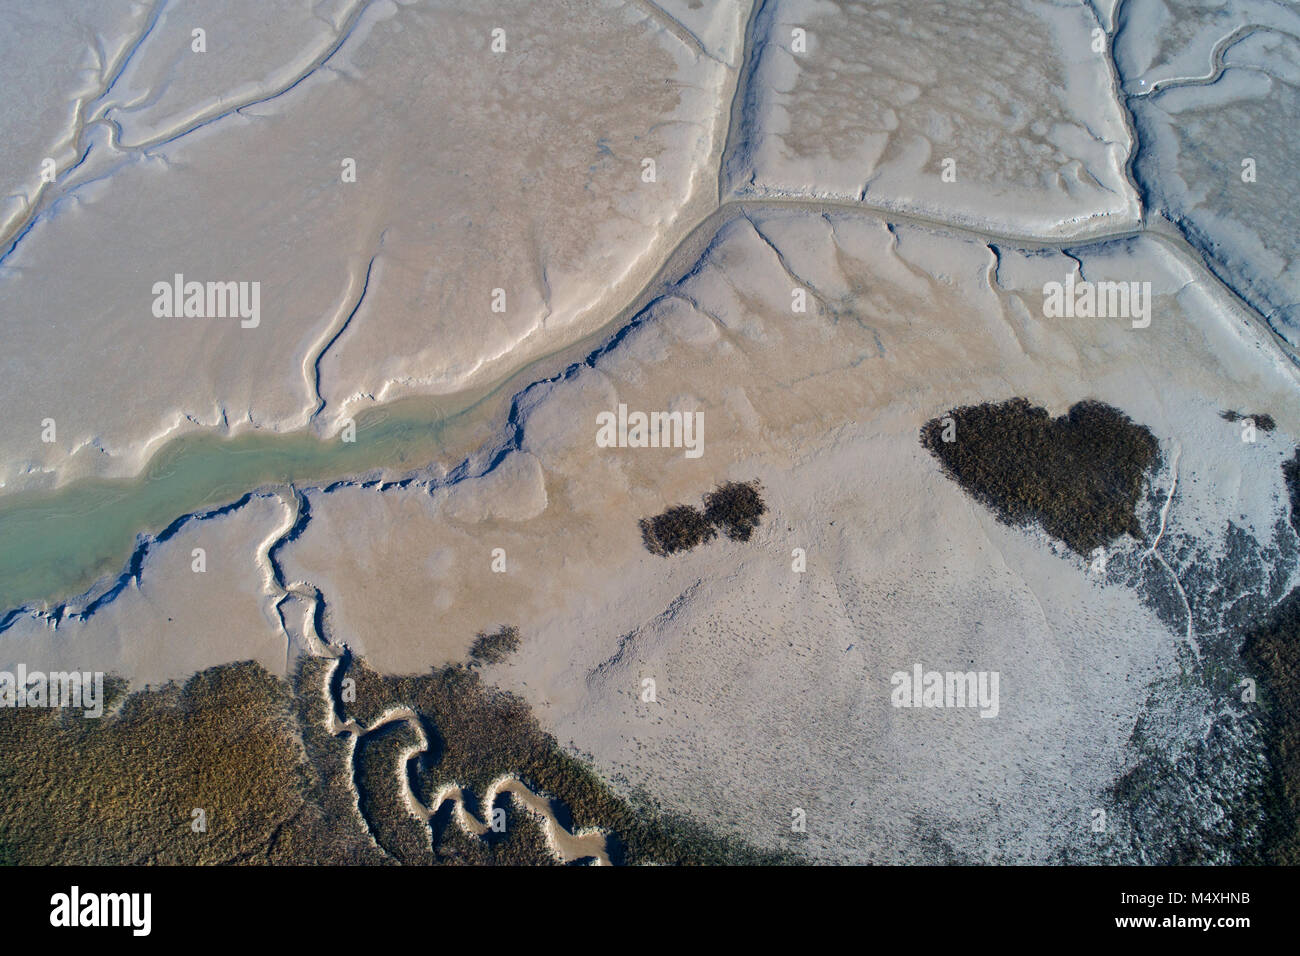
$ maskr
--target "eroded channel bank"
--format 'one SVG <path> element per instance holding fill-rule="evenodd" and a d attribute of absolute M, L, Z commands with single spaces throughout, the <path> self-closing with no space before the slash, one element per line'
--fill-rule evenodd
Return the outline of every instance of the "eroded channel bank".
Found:
<path fill-rule="evenodd" d="M 1125 227 L 1063 240 L 1046 241 L 982 231 L 845 202 L 806 200 L 729 200 L 703 218 L 667 256 L 637 297 L 600 329 L 526 365 L 499 382 L 456 395 L 403 399 L 359 416 L 355 442 L 320 437 L 312 431 L 246 433 L 231 439 L 211 432 L 191 433 L 165 445 L 138 477 L 129 479 L 86 479 L 45 491 L 20 491 L 0 496 L 0 629 L 14 609 L 69 598 L 126 569 L 141 536 L 163 534 L 184 517 L 232 503 L 251 490 L 284 485 L 321 486 L 340 481 L 393 481 L 425 471 L 445 475 L 449 480 L 487 465 L 507 428 L 513 397 L 533 383 L 556 377 L 614 341 L 648 305 L 693 271 L 724 226 L 736 217 L 794 208 L 822 214 L 858 215 L 968 238 L 1000 247 L 1070 251 L 1147 235 L 1193 261 L 1209 282 L 1219 284 L 1184 240 L 1162 229 Z M 1294 363 L 1297 359 L 1268 329 L 1270 339 Z M 1261 329 L 1268 327 L 1251 311 Z"/>

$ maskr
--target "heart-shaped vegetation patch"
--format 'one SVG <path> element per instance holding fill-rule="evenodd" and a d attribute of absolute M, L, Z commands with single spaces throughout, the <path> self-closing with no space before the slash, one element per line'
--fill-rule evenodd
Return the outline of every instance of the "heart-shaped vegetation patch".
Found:
<path fill-rule="evenodd" d="M 1142 537 L 1135 511 L 1147 471 L 1159 461 L 1159 444 L 1150 431 L 1115 408 L 1094 400 L 1081 401 L 1057 418 L 1021 397 L 1002 402 L 962 407 L 924 424 L 920 441 L 942 464 L 947 475 L 1009 525 L 1021 525 L 1034 521 L 1083 556 L 1125 533 Z"/>

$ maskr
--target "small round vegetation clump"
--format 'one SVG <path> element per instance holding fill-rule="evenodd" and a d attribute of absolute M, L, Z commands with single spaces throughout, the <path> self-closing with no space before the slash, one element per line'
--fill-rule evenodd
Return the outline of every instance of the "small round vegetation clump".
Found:
<path fill-rule="evenodd" d="M 490 634 L 481 631 L 477 636 L 470 650 L 471 661 L 483 664 L 496 664 L 504 660 L 521 646 L 518 627 L 507 625 Z"/>
<path fill-rule="evenodd" d="M 638 521 L 645 547 L 653 554 L 664 556 L 691 549 L 714 538 L 717 532 L 703 512 L 689 505 L 679 505 L 651 518 L 644 518 Z"/>
<path fill-rule="evenodd" d="M 920 442 L 942 463 L 945 473 L 1007 524 L 1023 524 L 1036 520 L 1050 534 L 1066 543 L 1073 550 L 1085 556 L 1124 533 L 1141 538 L 1136 509 L 1146 474 L 1159 460 L 1159 444 L 1152 433 L 1113 407 L 1091 399 L 1074 404 L 1065 415 L 1053 419 L 1046 410 L 1020 397 L 1003 402 L 961 407 L 924 424 Z"/>
<path fill-rule="evenodd" d="M 760 491 L 761 487 L 757 481 L 745 482 L 728 482 L 704 496 L 705 516 L 711 525 L 721 529 L 730 540 L 748 541 L 766 510 Z"/>

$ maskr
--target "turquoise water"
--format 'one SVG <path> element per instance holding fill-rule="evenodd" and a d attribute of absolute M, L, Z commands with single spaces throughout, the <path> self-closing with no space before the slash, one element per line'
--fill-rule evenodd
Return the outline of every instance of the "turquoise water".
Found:
<path fill-rule="evenodd" d="M 651 301 L 667 275 L 680 275 L 716 231 L 722 208 L 699 223 L 632 303 L 605 325 L 553 353 L 534 359 L 493 385 L 455 396 L 401 400 L 357 417 L 357 442 L 323 441 L 311 433 L 252 432 L 232 439 L 199 432 L 176 440 L 157 452 L 143 475 L 128 479 L 76 481 L 54 491 L 0 494 L 0 616 L 22 604 L 63 599 L 80 594 L 102 577 L 123 571 L 139 534 L 160 532 L 180 516 L 234 502 L 251 490 L 275 484 L 313 484 L 353 477 L 380 469 L 406 473 L 437 462 L 451 467 L 490 435 L 490 424 L 512 395 L 587 355 Z"/>
<path fill-rule="evenodd" d="M 474 431 L 465 411 L 451 413 L 429 401 L 405 403 L 358 420 L 356 441 L 323 440 L 311 433 L 250 433 L 230 439 L 202 433 L 182 437 L 159 450 L 140 477 L 118 480 L 92 479 L 74 482 L 54 491 L 20 492 L 0 497 L 0 614 L 24 603 L 62 598 L 81 593 L 102 576 L 123 571 L 140 532 L 157 533 L 182 515 L 231 503 L 252 489 L 275 484 L 324 482 L 383 469 L 410 471 L 444 459 L 453 446 L 460 448 Z"/>

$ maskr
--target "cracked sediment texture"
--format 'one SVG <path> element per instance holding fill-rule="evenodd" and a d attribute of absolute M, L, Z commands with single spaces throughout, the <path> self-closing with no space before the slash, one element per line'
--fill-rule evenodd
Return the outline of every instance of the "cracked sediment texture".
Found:
<path fill-rule="evenodd" d="M 1097 22 L 1088 7 L 1031 2 L 870 4 L 766 0 L 753 20 L 753 55 L 742 78 L 724 169 L 724 188 L 738 195 L 821 196 L 860 201 L 878 208 L 936 216 L 952 222 L 1042 236 L 1082 235 L 1138 221 L 1138 201 L 1123 173 L 1130 142 L 1103 54 L 1093 51 L 1088 37 Z M 945 179 L 945 159 L 955 163 Z"/>
<path fill-rule="evenodd" d="M 55 171 L 71 169 L 85 154 L 77 139 L 88 118 L 86 106 L 99 96 L 134 47 L 138 35 L 147 28 L 151 11 L 128 0 L 109 0 L 91 5 L 71 0 L 54 0 L 36 5 L 11 4 L 6 10 L 6 29 L 0 37 L 0 69 L 8 107 L 0 110 L 0 236 L 0 256 L 4 255 L 47 183 L 43 179 L 43 160 L 52 159 Z M 40 56 L 33 55 L 33 40 L 40 37 Z"/>
<path fill-rule="evenodd" d="M 489 12 L 445 3 L 281 3 L 274 27 L 245 40 L 239 10 L 266 7 L 251 3 L 213 18 L 187 2 L 160 3 L 119 31 L 135 37 L 128 55 L 91 69 L 98 78 L 64 135 L 82 161 L 66 165 L 0 237 L 0 326 L 9 348 L 25 357 L 7 376 L 10 405 L 0 432 L 6 486 L 48 484 L 84 474 L 135 474 L 162 437 L 196 429 L 334 429 L 342 417 L 406 395 L 453 392 L 496 381 L 528 360 L 589 334 L 627 301 L 714 198 L 721 131 L 718 105 L 735 70 L 725 64 L 727 16 L 701 19 L 715 56 L 643 3 L 508 2 Z M 258 327 L 242 329 L 238 318 L 158 318 L 151 287 L 178 273 L 193 281 L 261 282 Z M 22 22 L 19 65 L 41 55 L 49 30 Z M 191 28 L 206 22 L 208 52 L 191 52 Z M 40 423 L 50 417 L 59 426 L 55 442 L 40 442 Z M 41 150 L 35 146 L 14 166 L 39 167 Z M 504 52 L 489 48 L 496 28 L 506 30 Z M 356 162 L 355 182 L 342 182 L 345 158 Z M 642 181 L 643 159 L 656 164 L 653 182 Z"/>
<path fill-rule="evenodd" d="M 1216 274 L 1265 317 L 1270 326 L 1293 347 L 1300 346 L 1300 269 L 1295 240 L 1300 221 L 1295 202 L 1280 200 L 1296 194 L 1300 177 L 1294 155 L 1294 119 L 1300 112 L 1300 13 L 1292 5 L 1244 0 L 1218 5 L 1150 0 L 1130 0 L 1122 5 L 1114 49 L 1126 103 L 1133 116 L 1140 146 L 1133 167 L 1146 204 L 1172 220 Z"/>

